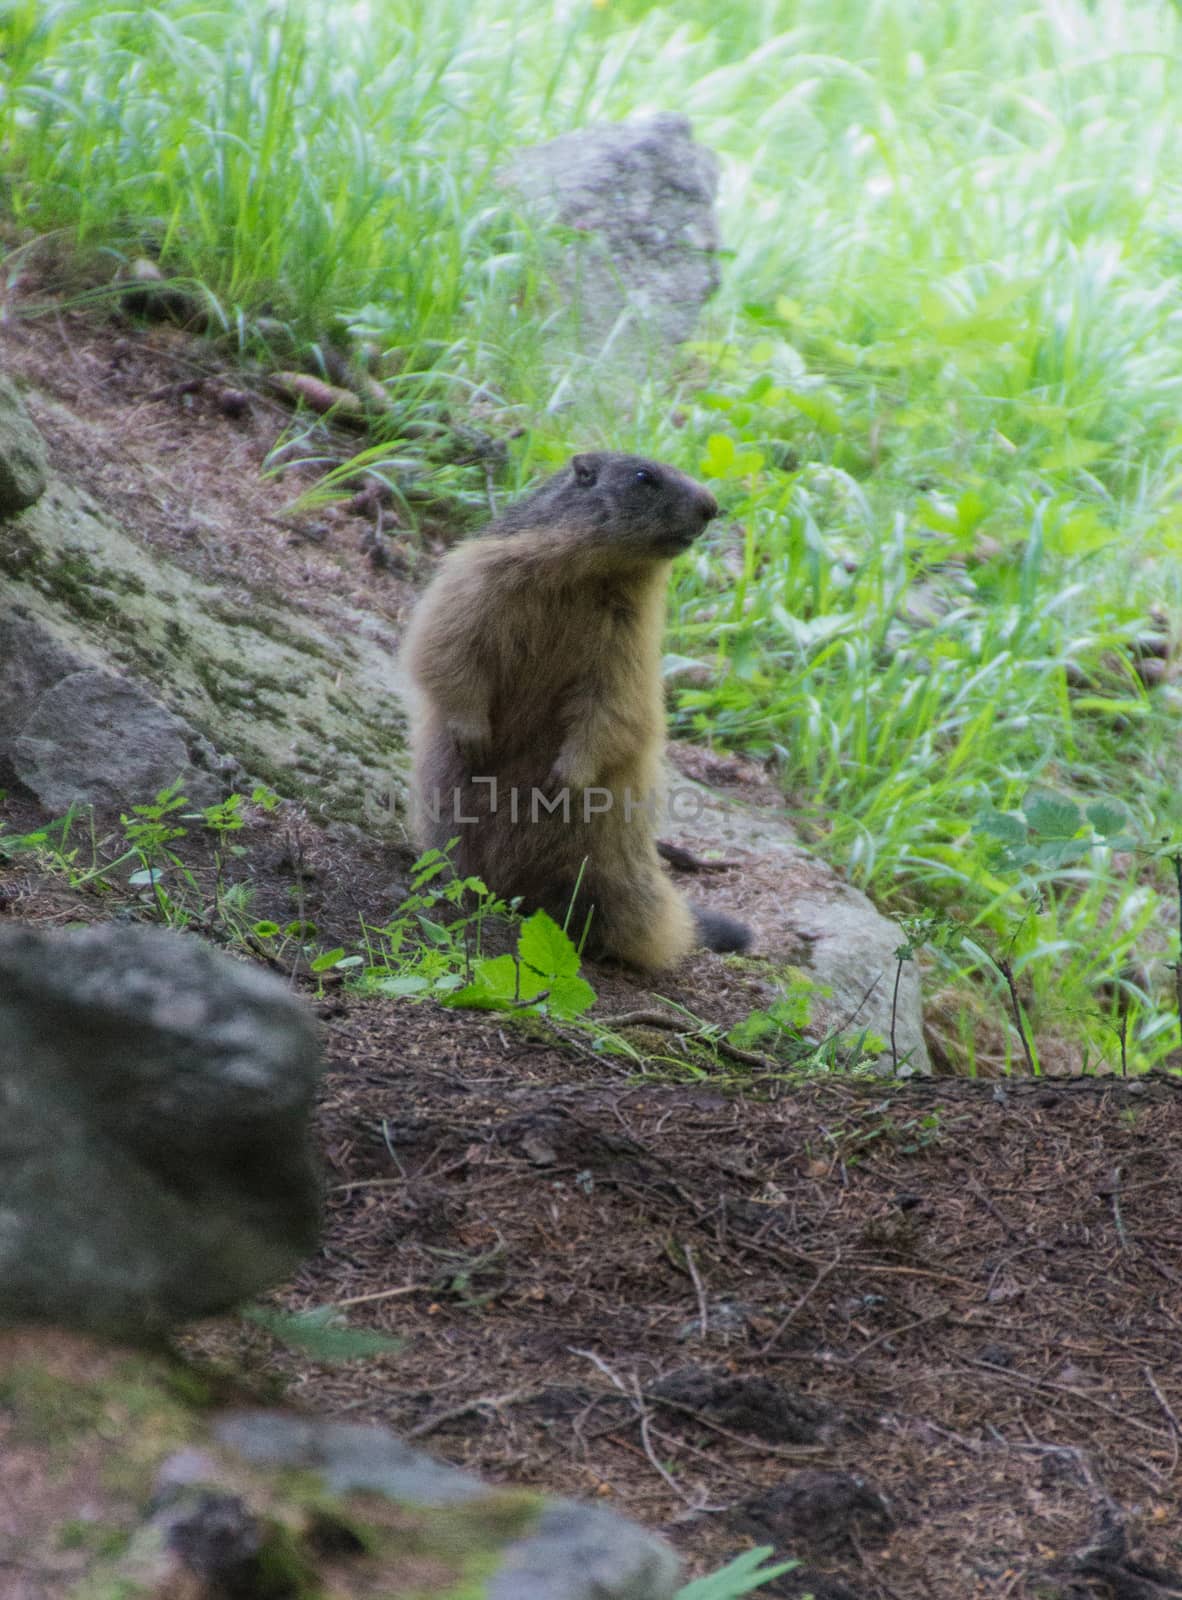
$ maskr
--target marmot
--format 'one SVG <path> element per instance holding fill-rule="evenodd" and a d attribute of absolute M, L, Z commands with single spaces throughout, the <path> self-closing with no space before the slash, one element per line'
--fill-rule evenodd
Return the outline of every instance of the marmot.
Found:
<path fill-rule="evenodd" d="M 482 536 L 450 551 L 412 616 L 402 656 L 419 693 L 413 740 L 415 825 L 421 842 L 440 848 L 457 835 L 456 870 L 481 877 L 496 894 L 544 909 L 561 924 L 578 940 L 591 913 L 586 952 L 651 970 L 672 966 L 698 941 L 723 952 L 747 948 L 750 930 L 728 917 L 689 906 L 668 881 L 657 854 L 654 831 L 660 797 L 665 725 L 660 659 L 670 562 L 699 536 L 719 509 L 712 493 L 675 468 L 625 453 L 583 453 L 492 523 Z"/>

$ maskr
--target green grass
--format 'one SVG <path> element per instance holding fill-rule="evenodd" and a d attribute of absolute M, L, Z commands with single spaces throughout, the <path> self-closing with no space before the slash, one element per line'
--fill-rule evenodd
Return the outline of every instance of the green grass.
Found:
<path fill-rule="evenodd" d="M 817 0 L 553 5 L 495 0 L 386 0 L 337 10 L 170 0 L 154 9 L 53 1 L 0 7 L 5 205 L 28 239 L 63 228 L 101 252 L 158 254 L 166 270 L 203 284 L 229 337 L 248 343 L 258 315 L 284 321 L 305 344 L 363 329 L 387 352 L 382 370 L 401 407 L 390 425 L 469 416 L 497 434 L 522 426 L 506 486 L 520 484 L 576 446 L 636 447 L 711 478 L 729 514 L 708 546 L 679 565 L 668 648 L 716 668 L 711 686 L 679 692 L 677 729 L 771 757 L 810 836 L 889 910 L 947 909 L 985 950 L 1012 955 L 1036 1037 L 1070 1037 L 1111 1062 L 1118 994 L 1130 1005 L 1130 1060 L 1150 1064 L 1171 1046 L 1172 874 L 1148 846 L 1182 837 L 1177 690 L 1141 687 L 1127 645 L 1157 617 L 1182 627 L 1182 145 L 1176 136 L 1182 21 L 1167 1 L 1001 0 L 992 7 Z M 620 404 L 580 372 L 569 409 L 549 405 L 565 376 L 544 365 L 538 331 L 546 286 L 538 248 L 494 179 L 510 146 L 653 107 L 685 110 L 723 161 L 724 284 L 678 371 Z M 1032 784 L 1124 802 L 1148 848 L 1141 855 L 1098 847 L 1068 872 L 999 878 L 972 821 L 982 806 L 1016 807 Z M 962 951 L 942 956 L 941 980 L 990 967 Z M 425 452 L 398 436 L 388 449 L 404 465 Z"/>

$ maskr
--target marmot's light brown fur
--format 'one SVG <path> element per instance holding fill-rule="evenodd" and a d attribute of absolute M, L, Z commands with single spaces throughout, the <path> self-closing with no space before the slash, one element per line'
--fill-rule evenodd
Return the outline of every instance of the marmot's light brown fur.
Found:
<path fill-rule="evenodd" d="M 455 866 L 462 875 L 478 874 L 501 897 L 521 897 L 526 910 L 541 906 L 562 924 L 578 939 L 592 911 L 587 951 L 651 970 L 672 966 L 698 941 L 723 951 L 746 948 L 749 930 L 728 918 L 691 908 L 670 884 L 657 855 L 654 833 L 666 732 L 660 664 L 669 563 L 701 534 L 718 507 L 708 490 L 674 468 L 633 456 L 607 452 L 581 455 L 490 525 L 483 536 L 451 551 L 414 612 L 402 654 L 419 696 L 414 734 L 415 818 L 420 842 L 441 848 L 458 834 Z"/>

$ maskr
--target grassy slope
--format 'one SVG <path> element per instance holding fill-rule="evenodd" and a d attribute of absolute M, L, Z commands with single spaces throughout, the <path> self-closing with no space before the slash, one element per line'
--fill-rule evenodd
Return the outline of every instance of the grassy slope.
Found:
<path fill-rule="evenodd" d="M 1169 1046 L 1169 869 L 1135 854 L 1091 849 L 1052 877 L 990 870 L 988 842 L 970 828 L 982 804 L 1016 808 L 1032 784 L 1124 801 L 1146 841 L 1181 837 L 1175 692 L 1142 690 L 1125 647 L 1159 606 L 1179 624 L 1182 563 L 1182 354 L 1178 14 L 1169 4 L 1004 0 L 991 7 L 822 0 L 539 5 L 500 0 L 379 0 L 307 22 L 296 8 L 170 0 L 158 8 L 50 2 L 2 7 L 7 205 L 32 232 L 78 227 L 93 245 L 158 249 L 164 264 L 205 284 L 232 335 L 263 310 L 312 339 L 351 324 L 398 352 L 390 386 L 416 420 L 481 390 L 482 416 L 526 425 L 514 465 L 522 479 L 575 443 L 638 447 L 713 478 L 736 531 L 680 568 L 669 649 L 718 667 L 712 686 L 680 692 L 680 728 L 779 757 L 786 789 L 829 853 L 892 910 L 952 909 L 981 946 L 1012 955 L 1037 1029 L 1074 1032 L 1111 1060 L 1116 986 L 1132 997 L 1132 1057 L 1149 1062 Z M 539 362 L 532 248 L 492 180 L 502 151 L 594 118 L 684 108 L 724 162 L 723 232 L 734 255 L 678 392 L 641 390 L 629 415 L 599 406 L 589 377 L 574 409 L 548 411 L 555 378 Z M 954 972 L 977 961 L 972 949 L 941 957 Z"/>

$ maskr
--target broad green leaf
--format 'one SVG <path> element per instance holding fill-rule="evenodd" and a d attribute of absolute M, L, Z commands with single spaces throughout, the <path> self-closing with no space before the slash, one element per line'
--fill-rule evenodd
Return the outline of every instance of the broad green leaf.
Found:
<path fill-rule="evenodd" d="M 1011 845 L 1023 844 L 1027 837 L 1027 825 L 1020 817 L 988 808 L 981 810 L 973 820 L 972 827 L 973 834 L 983 834 Z"/>
<path fill-rule="evenodd" d="M 725 478 L 732 475 L 736 454 L 736 447 L 732 438 L 725 434 L 715 433 L 708 437 L 706 448 L 701 460 L 699 469 L 704 476 L 715 478 Z"/>
<path fill-rule="evenodd" d="M 1043 839 L 1072 839 L 1082 826 L 1083 820 L 1080 810 L 1073 802 L 1050 794 L 1040 793 L 1033 796 L 1028 796 L 1023 804 L 1023 811 L 1031 832 Z"/>
<path fill-rule="evenodd" d="M 544 1002 L 547 1013 L 562 1020 L 571 1020 L 583 1014 L 596 1002 L 596 991 L 581 977 L 563 976 L 554 978 L 549 985 L 549 998 Z"/>
<path fill-rule="evenodd" d="M 786 398 L 791 405 L 810 420 L 824 433 L 835 434 L 841 432 L 844 425 L 841 415 L 832 399 L 823 392 L 819 391 L 795 391 L 787 393 Z"/>
<path fill-rule="evenodd" d="M 476 967 L 472 983 L 443 999 L 442 1003 L 449 1006 L 494 1010 L 515 1009 L 520 1003 L 532 1000 L 548 987 L 547 981 L 517 961 L 511 954 L 481 960 Z"/>
<path fill-rule="evenodd" d="M 396 1352 L 404 1346 L 405 1341 L 372 1331 L 348 1327 L 335 1307 L 327 1305 L 292 1314 L 284 1313 L 259 1306 L 247 1306 L 240 1311 L 243 1317 L 261 1326 L 280 1342 L 316 1361 L 329 1364 Z"/>
<path fill-rule="evenodd" d="M 1123 833 L 1128 826 L 1129 820 L 1127 813 L 1122 808 L 1105 801 L 1098 801 L 1086 807 L 1085 815 L 1098 836 L 1103 839 L 1109 840 Z"/>
<path fill-rule="evenodd" d="M 546 912 L 538 911 L 529 917 L 520 930 L 518 949 L 521 960 L 536 972 L 548 976 L 576 976 L 579 970 L 579 956 L 571 940 Z"/>
<path fill-rule="evenodd" d="M 407 975 L 390 977 L 380 976 L 368 980 L 372 987 L 378 992 L 395 997 L 401 997 L 425 993 L 431 987 L 430 982 L 426 977 L 419 975 Z"/>

